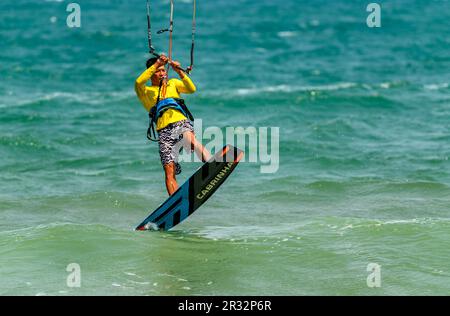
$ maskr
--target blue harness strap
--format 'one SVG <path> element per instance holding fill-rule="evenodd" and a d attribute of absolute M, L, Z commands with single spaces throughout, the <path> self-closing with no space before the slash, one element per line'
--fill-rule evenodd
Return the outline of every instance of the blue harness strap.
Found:
<path fill-rule="evenodd" d="M 167 109 L 172 108 L 178 110 L 183 113 L 184 116 L 188 117 L 187 113 L 185 111 L 179 103 L 173 98 L 169 98 L 159 101 L 156 105 L 156 117 L 157 119 L 162 116 L 162 115 Z"/>
<path fill-rule="evenodd" d="M 177 98 L 168 98 L 159 101 L 149 112 L 150 120 L 150 125 L 147 131 L 147 138 L 152 141 L 157 141 L 155 127 L 157 121 L 163 114 L 167 110 L 171 108 L 179 111 L 186 117 L 191 121 L 195 121 L 191 113 L 185 104 L 183 99 Z"/>

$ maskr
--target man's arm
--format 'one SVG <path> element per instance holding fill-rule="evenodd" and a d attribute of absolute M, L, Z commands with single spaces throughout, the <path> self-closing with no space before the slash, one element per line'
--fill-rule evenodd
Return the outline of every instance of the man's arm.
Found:
<path fill-rule="evenodd" d="M 150 80 L 151 77 L 155 72 L 157 68 L 156 63 L 150 67 L 143 72 L 136 80 L 135 83 L 135 90 L 138 97 L 142 100 L 145 94 L 145 87 L 146 82 Z"/>
<path fill-rule="evenodd" d="M 183 93 L 188 94 L 194 93 L 196 90 L 196 88 L 194 84 L 190 78 L 181 70 L 181 66 L 179 62 L 174 61 L 170 63 L 172 64 L 171 65 L 174 70 L 179 76 L 181 80 L 181 82 L 177 80 L 176 83 L 176 87 L 179 93 Z"/>

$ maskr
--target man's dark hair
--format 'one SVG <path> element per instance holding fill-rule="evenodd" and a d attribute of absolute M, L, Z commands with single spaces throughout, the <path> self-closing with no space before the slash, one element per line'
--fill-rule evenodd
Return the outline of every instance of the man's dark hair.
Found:
<path fill-rule="evenodd" d="M 146 63 L 146 65 L 147 69 L 151 67 L 154 63 L 155 64 L 158 59 L 159 58 L 153 57 L 149 59 L 148 59 Z"/>

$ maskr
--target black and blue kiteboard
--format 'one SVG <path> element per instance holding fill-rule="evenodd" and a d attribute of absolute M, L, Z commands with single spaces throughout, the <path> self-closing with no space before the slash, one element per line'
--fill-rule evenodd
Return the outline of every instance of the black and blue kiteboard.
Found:
<path fill-rule="evenodd" d="M 152 213 L 140 224 L 136 228 L 136 230 L 168 230 L 180 223 L 196 211 L 202 204 L 206 202 L 219 187 L 223 184 L 226 179 L 233 171 L 239 162 L 243 155 L 243 151 L 230 145 L 226 145 L 225 147 L 201 167 L 172 195 Z"/>

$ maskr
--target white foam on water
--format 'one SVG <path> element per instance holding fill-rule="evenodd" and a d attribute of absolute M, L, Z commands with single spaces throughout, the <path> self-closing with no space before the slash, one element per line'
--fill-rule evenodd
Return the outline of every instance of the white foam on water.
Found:
<path fill-rule="evenodd" d="M 428 90 L 436 90 L 445 89 L 449 87 L 449 83 L 442 83 L 440 84 L 429 84 L 424 86 L 425 89 Z"/>

